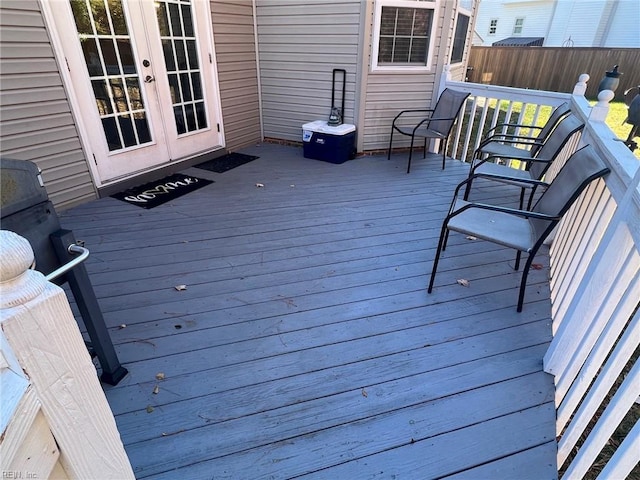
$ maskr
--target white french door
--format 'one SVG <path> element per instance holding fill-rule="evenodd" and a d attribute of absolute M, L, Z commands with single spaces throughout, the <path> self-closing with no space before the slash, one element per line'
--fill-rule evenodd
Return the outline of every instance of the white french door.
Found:
<path fill-rule="evenodd" d="M 67 0 L 55 2 L 51 11 L 69 69 L 71 82 L 78 104 L 76 110 L 82 122 L 94 158 L 92 167 L 101 185 L 223 146 L 219 102 L 208 0 Z"/>

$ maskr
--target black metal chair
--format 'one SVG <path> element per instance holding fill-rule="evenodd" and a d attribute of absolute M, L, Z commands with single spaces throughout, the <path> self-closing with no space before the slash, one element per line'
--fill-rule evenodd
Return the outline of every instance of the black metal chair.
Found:
<path fill-rule="evenodd" d="M 409 174 L 415 138 L 419 137 L 424 139 L 423 158 L 426 157 L 426 149 L 427 139 L 441 139 L 442 159 L 442 169 L 444 169 L 448 139 L 456 119 L 469 93 L 457 91 L 447 88 L 442 92 L 434 109 L 413 109 L 401 111 L 394 119 L 392 123 L 388 154 L 390 160 L 394 131 L 411 138 L 407 170 Z M 427 117 L 422 116 L 418 117 L 419 113 L 429 113 Z"/>
<path fill-rule="evenodd" d="M 540 246 L 585 188 L 594 180 L 607 174 L 610 170 L 590 145 L 573 153 L 530 211 L 464 201 L 458 198 L 459 190 L 473 179 L 467 179 L 457 186 L 450 209 L 443 223 L 427 293 L 432 291 L 441 251 L 445 250 L 449 231 L 455 231 L 518 250 L 514 269 L 519 270 L 521 251 L 528 254 L 521 280 L 517 308 L 518 313 L 522 311 L 527 278 L 531 264 Z M 529 180 L 533 184 L 541 182 L 534 180 Z"/>
<path fill-rule="evenodd" d="M 561 120 L 568 115 L 571 111 L 569 102 L 565 102 L 554 109 L 547 122 L 542 127 L 526 124 L 503 123 L 497 125 L 486 132 L 484 137 L 477 148 L 474 153 L 474 158 L 480 157 L 483 154 L 508 158 L 517 157 L 524 157 L 533 158 L 544 145 L 551 134 Z M 521 129 L 525 128 L 531 131 L 537 131 L 537 134 L 528 136 L 505 133 L 497 133 L 498 130 L 505 129 Z"/>
<path fill-rule="evenodd" d="M 502 157 L 498 155 L 494 155 L 481 159 L 473 159 L 463 200 L 468 200 L 474 178 L 482 178 L 518 186 L 521 188 L 520 197 L 520 208 L 523 209 L 525 191 L 530 188 L 531 192 L 526 210 L 530 209 L 533 198 L 537 188 L 541 185 L 547 185 L 543 182 L 530 184 L 531 180 L 541 181 L 552 164 L 570 139 L 584 128 L 584 124 L 575 115 L 571 114 L 561 119 L 542 147 L 536 150 L 536 155 L 532 157 L 527 154 L 522 156 Z M 494 163 L 497 159 L 508 160 L 514 159 L 526 162 L 525 169 L 516 169 L 504 164 Z"/>

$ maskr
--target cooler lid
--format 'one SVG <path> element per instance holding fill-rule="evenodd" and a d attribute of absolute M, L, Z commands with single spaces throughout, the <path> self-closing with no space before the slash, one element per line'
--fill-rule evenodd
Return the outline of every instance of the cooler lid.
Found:
<path fill-rule="evenodd" d="M 302 127 L 303 131 L 308 131 L 320 133 L 324 133 L 332 135 L 336 135 L 340 136 L 356 131 L 356 126 L 352 124 L 342 124 L 338 126 L 328 126 L 326 121 L 320 120 L 316 120 L 316 121 L 304 124 Z"/>

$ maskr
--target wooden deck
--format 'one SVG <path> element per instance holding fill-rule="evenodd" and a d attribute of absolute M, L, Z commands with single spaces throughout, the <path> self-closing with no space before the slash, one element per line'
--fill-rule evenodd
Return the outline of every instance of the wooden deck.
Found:
<path fill-rule="evenodd" d="M 104 386 L 134 470 L 138 478 L 231 479 L 315 478 L 320 479 L 428 479 L 435 478 L 502 479 L 556 479 L 553 379 L 542 371 L 542 358 L 551 336 L 546 250 L 537 261 L 545 267 L 531 272 L 523 313 L 515 312 L 520 274 L 512 270 L 514 252 L 452 233 L 432 294 L 425 293 L 441 223 L 451 198 L 452 187 L 466 175 L 468 167 L 452 159 L 443 173 L 437 159 L 417 160 L 407 176 L 405 155 L 364 157 L 338 165 L 303 158 L 301 148 L 265 144 L 244 150 L 261 158 L 221 175 L 193 168 L 187 172 L 216 182 L 150 211 L 108 197 L 62 213 L 62 223 L 92 250 L 87 266 L 121 361 L 131 372 L 117 387 Z M 476 199 L 512 204 L 518 199 L 516 190 L 494 186 L 477 189 Z M 468 288 L 457 284 L 457 279 L 468 279 Z"/>

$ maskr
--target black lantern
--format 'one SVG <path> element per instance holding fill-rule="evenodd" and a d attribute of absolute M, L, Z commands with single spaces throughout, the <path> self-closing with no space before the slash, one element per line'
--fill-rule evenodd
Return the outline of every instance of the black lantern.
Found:
<path fill-rule="evenodd" d="M 608 90 L 615 91 L 619 84 L 619 77 L 623 74 L 620 72 L 618 72 L 618 65 L 614 65 L 613 70 L 605 72 L 605 76 L 601 81 L 598 88 L 598 93 L 604 90 Z"/>

